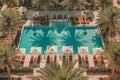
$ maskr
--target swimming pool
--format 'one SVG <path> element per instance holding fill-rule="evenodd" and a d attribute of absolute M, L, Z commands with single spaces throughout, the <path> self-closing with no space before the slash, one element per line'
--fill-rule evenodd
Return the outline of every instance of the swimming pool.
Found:
<path fill-rule="evenodd" d="M 62 52 L 62 46 L 73 46 L 73 49 L 74 53 L 78 53 L 78 47 L 83 46 L 84 46 L 88 47 L 89 51 L 89 53 L 92 53 L 92 49 L 95 48 L 103 47 L 103 45 L 102 40 L 97 27 L 95 26 L 70 26 L 69 27 L 68 22 L 53 22 L 51 26 L 25 26 L 23 30 L 23 32 L 21 38 L 19 47 L 22 48 L 26 48 L 26 54 L 29 54 L 31 47 L 39 47 L 37 46 L 42 47 L 42 54 L 45 54 L 46 52 L 46 48 L 47 46 L 51 46 L 53 45 L 57 46 L 57 50 L 58 52 L 56 53 L 61 54 Z M 58 28 L 57 25 L 58 25 L 60 24 L 60 25 Z"/>

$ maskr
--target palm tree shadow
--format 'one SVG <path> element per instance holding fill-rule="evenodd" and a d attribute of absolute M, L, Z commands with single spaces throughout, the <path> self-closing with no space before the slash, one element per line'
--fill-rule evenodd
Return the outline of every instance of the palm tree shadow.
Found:
<path fill-rule="evenodd" d="M 92 37 L 92 41 L 94 44 L 94 46 L 101 47 L 103 47 L 102 38 L 101 40 L 101 35 L 97 33 L 96 34 L 96 35 Z"/>
<path fill-rule="evenodd" d="M 46 51 L 47 46 L 50 45 L 50 46 L 58 44 L 57 43 L 57 35 L 54 35 L 56 34 L 52 32 L 54 31 L 49 31 L 47 34 L 42 31 L 41 33 L 36 33 L 36 35 L 32 34 L 35 35 L 31 37 L 32 41 L 33 42 L 31 42 L 33 46 L 38 46 L 42 47 L 42 53 L 45 53 Z"/>
<path fill-rule="evenodd" d="M 86 40 L 82 40 L 84 37 L 84 35 L 79 32 L 72 33 L 72 34 L 69 32 L 66 33 L 68 34 L 63 34 L 60 38 L 61 47 L 62 45 L 69 46 L 73 46 L 75 54 L 76 53 L 77 53 L 79 45 L 80 46 L 84 46 L 84 45 L 87 41 Z"/>

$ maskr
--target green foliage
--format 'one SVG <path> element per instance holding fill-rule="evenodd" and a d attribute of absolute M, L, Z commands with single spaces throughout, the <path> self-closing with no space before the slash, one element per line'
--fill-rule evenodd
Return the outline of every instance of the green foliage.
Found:
<path fill-rule="evenodd" d="M 108 62 L 107 61 L 108 67 L 109 68 L 113 71 L 116 72 L 114 71 L 119 72 L 120 72 L 120 43 L 116 42 L 110 42 L 106 47 L 104 55 L 105 55 L 105 58 Z"/>
<path fill-rule="evenodd" d="M 40 69 L 39 73 L 40 75 L 35 77 L 35 78 L 32 79 L 35 80 L 87 80 L 87 76 L 86 78 L 82 73 L 85 71 L 82 69 L 78 68 L 74 68 L 75 64 L 76 63 L 73 63 L 65 62 L 61 67 L 58 63 L 52 62 L 45 67 L 46 68 Z"/>
<path fill-rule="evenodd" d="M 12 67 L 13 69 L 14 67 L 15 62 L 16 64 L 16 59 L 17 61 L 20 57 L 19 56 L 15 56 L 16 53 L 15 53 L 14 49 L 11 45 L 7 44 L 2 44 L 1 42 L 0 49 L 0 64 L 1 66 L 0 67 L 4 68 L 8 65 Z"/>
<path fill-rule="evenodd" d="M 0 1 L 2 4 L 2 5 L 6 4 L 10 7 L 17 6 L 19 5 L 19 0 L 0 0 Z"/>
<path fill-rule="evenodd" d="M 103 38 L 109 40 L 110 37 L 112 32 L 113 33 L 116 35 L 120 35 L 120 25 L 119 27 L 120 23 L 120 10 L 118 8 L 114 7 L 108 7 L 110 8 L 105 8 L 104 12 L 101 12 L 98 17 L 100 18 L 97 19 L 97 23 L 99 27 L 100 26 L 101 33 L 103 37 Z"/>
<path fill-rule="evenodd" d="M 35 7 L 37 9 L 44 8 L 45 5 L 46 9 L 48 9 L 52 6 L 54 6 L 54 3 L 58 3 L 58 1 L 56 0 L 32 0 L 32 4 L 34 8 Z"/>
<path fill-rule="evenodd" d="M 63 0 L 60 4 L 67 9 L 71 9 L 71 7 L 76 8 L 76 7 L 80 7 L 85 8 L 83 5 L 83 4 L 87 4 L 88 3 L 84 0 Z"/>
<path fill-rule="evenodd" d="M 112 6 L 112 2 L 113 4 L 112 0 L 94 0 L 95 5 L 100 7 L 104 10 L 107 6 L 108 7 Z"/>
<path fill-rule="evenodd" d="M 3 12 L 1 12 L 0 23 L 0 28 L 2 28 L 2 30 L 6 30 L 7 31 L 15 29 L 18 29 L 18 26 L 22 24 L 23 24 L 24 20 L 22 20 L 20 15 L 19 12 L 16 12 L 10 9 L 7 10 Z"/>
<path fill-rule="evenodd" d="M 11 80 L 11 76 L 10 69 L 15 67 L 16 61 L 17 63 L 19 59 L 20 61 L 20 56 L 16 56 L 15 53 L 14 48 L 10 45 L 6 44 L 2 44 L 1 42 L 0 49 L 0 66 L 1 64 L 0 68 L 5 69 L 6 69 L 8 76 L 9 80 Z"/>

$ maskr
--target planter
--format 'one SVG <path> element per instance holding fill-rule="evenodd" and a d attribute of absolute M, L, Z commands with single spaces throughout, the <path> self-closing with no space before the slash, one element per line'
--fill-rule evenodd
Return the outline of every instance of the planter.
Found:
<path fill-rule="evenodd" d="M 24 68 L 22 69 L 13 69 L 12 68 L 11 73 L 33 73 L 34 69 L 30 68 Z"/>
<path fill-rule="evenodd" d="M 102 68 L 97 68 L 99 69 L 91 68 L 93 69 L 88 69 L 87 72 L 87 74 L 110 74 L 111 70 L 110 69 Z"/>

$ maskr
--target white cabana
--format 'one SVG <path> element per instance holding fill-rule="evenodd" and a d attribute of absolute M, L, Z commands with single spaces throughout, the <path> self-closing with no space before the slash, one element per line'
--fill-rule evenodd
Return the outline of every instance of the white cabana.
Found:
<path fill-rule="evenodd" d="M 51 53 L 52 54 L 57 53 L 57 46 L 47 46 L 46 54 L 47 53 Z"/>
<path fill-rule="evenodd" d="M 62 46 L 62 53 L 73 53 L 73 46 Z"/>
<path fill-rule="evenodd" d="M 41 47 L 31 47 L 30 53 L 33 54 L 37 55 L 40 54 L 41 54 Z"/>
<path fill-rule="evenodd" d="M 100 54 L 104 52 L 105 51 L 101 48 L 93 48 L 93 54 Z"/>
<path fill-rule="evenodd" d="M 89 53 L 88 48 L 89 47 L 78 47 L 78 54 L 88 54 Z"/>
<path fill-rule="evenodd" d="M 20 53 L 25 54 L 26 52 L 26 48 L 20 48 L 19 51 L 20 49 Z"/>

